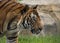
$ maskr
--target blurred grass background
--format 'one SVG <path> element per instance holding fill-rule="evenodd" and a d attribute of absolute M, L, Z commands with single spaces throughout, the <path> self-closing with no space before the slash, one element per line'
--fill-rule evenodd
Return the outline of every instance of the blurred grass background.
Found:
<path fill-rule="evenodd" d="M 20 35 L 18 40 L 19 42 L 20 43 L 60 43 L 60 36 L 49 36 L 41 37 L 43 36 L 38 37 L 34 36 L 26 36 L 28 35 L 24 36 Z M 6 43 L 6 37 L 4 37 L 0 39 L 0 43 Z"/>

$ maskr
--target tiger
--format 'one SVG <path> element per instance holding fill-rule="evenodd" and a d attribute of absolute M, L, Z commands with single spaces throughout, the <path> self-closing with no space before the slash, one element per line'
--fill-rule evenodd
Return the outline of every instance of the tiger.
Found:
<path fill-rule="evenodd" d="M 20 31 L 18 27 L 20 27 L 21 28 L 23 26 L 24 29 L 27 29 L 31 31 L 31 33 L 37 34 L 40 33 L 41 30 L 42 30 L 43 26 L 41 22 L 40 16 L 38 15 L 38 13 L 36 9 L 37 8 L 37 6 L 36 7 L 30 7 L 28 5 L 21 4 L 17 2 L 17 0 L 2 0 L 0 1 L 0 37 L 6 35 L 6 38 L 7 38 L 7 43 L 18 43 L 18 36 L 19 34 L 18 33 Z M 23 25 L 21 26 L 21 25 Z"/>

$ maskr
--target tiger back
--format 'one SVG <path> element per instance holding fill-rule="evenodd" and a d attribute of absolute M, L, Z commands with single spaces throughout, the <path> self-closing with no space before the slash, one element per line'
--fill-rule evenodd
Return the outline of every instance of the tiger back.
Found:
<path fill-rule="evenodd" d="M 0 3 L 0 33 L 2 33 L 6 31 L 7 30 L 7 26 L 10 20 L 15 17 L 19 15 L 20 16 L 19 14 L 20 12 L 25 6 L 21 4 L 16 2 L 16 0 L 1 0 Z M 20 19 L 20 17 L 17 18 Z"/>

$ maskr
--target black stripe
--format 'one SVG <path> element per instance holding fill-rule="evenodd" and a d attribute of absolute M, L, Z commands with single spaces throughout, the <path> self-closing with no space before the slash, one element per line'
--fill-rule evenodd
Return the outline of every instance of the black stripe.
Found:
<path fill-rule="evenodd" d="M 14 2 L 9 3 L 9 1 L 6 6 L 3 7 L 3 9 L 4 9 L 10 5 L 14 4 L 16 4 L 12 6 L 15 6 L 17 4 Z"/>
<path fill-rule="evenodd" d="M 11 3 L 12 6 L 9 7 L 9 4 L 4 10 L 6 11 L 6 15 L 17 3 L 13 2 L 15 3 Z M 15 5 L 12 5 L 13 4 Z"/>
<path fill-rule="evenodd" d="M 12 40 L 18 37 L 16 36 L 14 37 L 9 37 L 6 39 L 11 40 Z"/>
<path fill-rule="evenodd" d="M 20 5 L 22 6 L 19 5 L 19 7 L 15 6 L 12 8 L 17 7 L 11 11 L 14 11 L 18 9 L 23 10 L 21 9 L 25 6 Z M 18 5 L 18 4 L 19 3 L 15 4 Z"/>
<path fill-rule="evenodd" d="M 14 21 L 17 16 L 15 16 L 9 23 L 7 27 L 8 30 L 12 30 L 10 28 L 11 23 Z M 17 28 L 16 26 L 13 30 Z"/>
<path fill-rule="evenodd" d="M 0 9 L 6 4 L 10 1 L 12 0 L 9 0 L 7 1 L 1 6 L 0 5 Z"/>

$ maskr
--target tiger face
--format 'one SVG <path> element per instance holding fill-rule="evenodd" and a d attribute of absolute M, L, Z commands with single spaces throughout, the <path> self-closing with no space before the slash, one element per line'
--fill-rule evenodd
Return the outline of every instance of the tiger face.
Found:
<path fill-rule="evenodd" d="M 25 18 L 24 18 L 22 22 L 22 27 L 23 25 L 24 29 L 27 29 L 31 31 L 31 33 L 35 34 L 39 34 L 41 31 L 43 27 L 40 17 L 38 14 L 39 13 L 35 10 L 31 11 L 33 12 L 27 14 Z"/>

